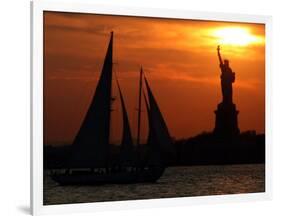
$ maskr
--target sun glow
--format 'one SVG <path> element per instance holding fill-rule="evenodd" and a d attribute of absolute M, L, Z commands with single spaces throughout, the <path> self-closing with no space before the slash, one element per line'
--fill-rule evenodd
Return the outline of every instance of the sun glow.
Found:
<path fill-rule="evenodd" d="M 246 28 L 236 27 L 230 27 L 228 28 L 220 28 L 213 31 L 213 36 L 215 36 L 218 40 L 218 44 L 232 45 L 237 46 L 246 46 L 252 44 L 262 43 L 263 41 L 263 39 L 258 36 L 251 34 L 250 30 Z"/>

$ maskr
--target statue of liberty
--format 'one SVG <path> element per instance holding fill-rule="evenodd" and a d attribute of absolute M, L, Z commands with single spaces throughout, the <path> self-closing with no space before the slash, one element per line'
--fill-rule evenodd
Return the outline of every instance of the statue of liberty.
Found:
<path fill-rule="evenodd" d="M 217 49 L 219 61 L 220 62 L 221 74 L 220 79 L 221 77 L 221 84 L 223 100 L 223 103 L 227 103 L 231 104 L 233 103 L 232 96 L 233 95 L 232 90 L 232 83 L 234 83 L 235 79 L 235 74 L 232 70 L 229 65 L 229 62 L 226 58 L 223 62 L 220 53 L 220 46 L 218 46 Z"/>
<path fill-rule="evenodd" d="M 233 102 L 233 90 L 232 85 L 235 80 L 235 74 L 232 70 L 229 65 L 229 61 L 226 59 L 222 60 L 220 52 L 220 46 L 217 47 L 217 52 L 219 60 L 221 72 L 220 78 L 221 80 L 222 102 L 218 104 L 217 110 L 215 111 L 216 117 L 215 127 L 214 130 L 214 134 L 219 137 L 226 139 L 230 139 L 238 135 L 240 132 L 238 125 L 238 120 L 237 116 L 239 112 L 236 110 L 236 106 Z"/>

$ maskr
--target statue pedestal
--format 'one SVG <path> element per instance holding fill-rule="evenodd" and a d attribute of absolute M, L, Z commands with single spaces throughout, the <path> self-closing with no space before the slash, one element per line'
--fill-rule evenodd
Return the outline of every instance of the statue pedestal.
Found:
<path fill-rule="evenodd" d="M 214 135 L 220 138 L 228 139 L 229 138 L 230 139 L 239 135 L 240 131 L 238 127 L 238 122 L 237 118 L 239 111 L 236 110 L 236 105 L 232 103 L 219 103 L 217 109 L 215 112 L 216 116 L 215 128 L 214 131 Z"/>

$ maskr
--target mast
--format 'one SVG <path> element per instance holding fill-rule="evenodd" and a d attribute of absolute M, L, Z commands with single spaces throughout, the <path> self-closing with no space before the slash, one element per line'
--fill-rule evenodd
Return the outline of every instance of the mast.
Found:
<path fill-rule="evenodd" d="M 77 134 L 74 141 L 72 150 L 72 156 L 70 160 L 72 167 L 86 168 L 103 167 L 107 167 L 109 162 L 109 142 L 110 124 L 110 120 L 112 97 L 112 70 L 113 48 L 113 32 L 111 32 L 108 46 L 100 77 L 93 97 L 78 133 Z"/>
<path fill-rule="evenodd" d="M 141 101 L 142 93 L 142 82 L 143 70 L 141 66 L 140 72 L 139 87 L 139 91 L 138 106 L 138 119 L 137 134 L 137 148 L 139 148 L 140 142 L 140 137 L 141 121 L 141 105 L 142 99 Z"/>

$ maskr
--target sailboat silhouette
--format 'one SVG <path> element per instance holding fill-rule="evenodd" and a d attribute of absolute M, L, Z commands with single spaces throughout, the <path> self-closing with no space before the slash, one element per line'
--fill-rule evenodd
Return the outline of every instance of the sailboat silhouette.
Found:
<path fill-rule="evenodd" d="M 140 161 L 139 142 L 139 132 L 138 137 L 137 148 L 133 145 L 133 141 L 127 112 L 123 95 L 117 78 L 117 85 L 121 102 L 123 129 L 120 154 L 117 164 L 111 164 L 109 146 L 111 106 L 113 100 L 112 95 L 113 32 L 111 32 L 110 38 L 100 78 L 98 82 L 94 96 L 80 128 L 73 142 L 71 154 L 69 158 L 68 168 L 65 173 L 56 173 L 52 175 L 52 179 L 63 185 L 68 184 L 91 184 L 122 183 L 155 182 L 160 178 L 164 171 L 167 165 L 165 159 L 168 157 L 173 156 L 174 152 L 172 141 L 167 127 L 158 105 L 150 87 L 147 79 L 144 75 L 142 68 L 140 72 L 139 101 L 139 105 L 138 116 L 140 117 L 141 94 L 144 90 L 142 87 L 142 80 L 144 79 L 148 97 L 145 100 L 148 118 L 149 134 L 147 142 L 149 152 L 148 156 L 144 161 Z M 138 124 L 138 132 L 140 128 L 140 121 Z"/>

